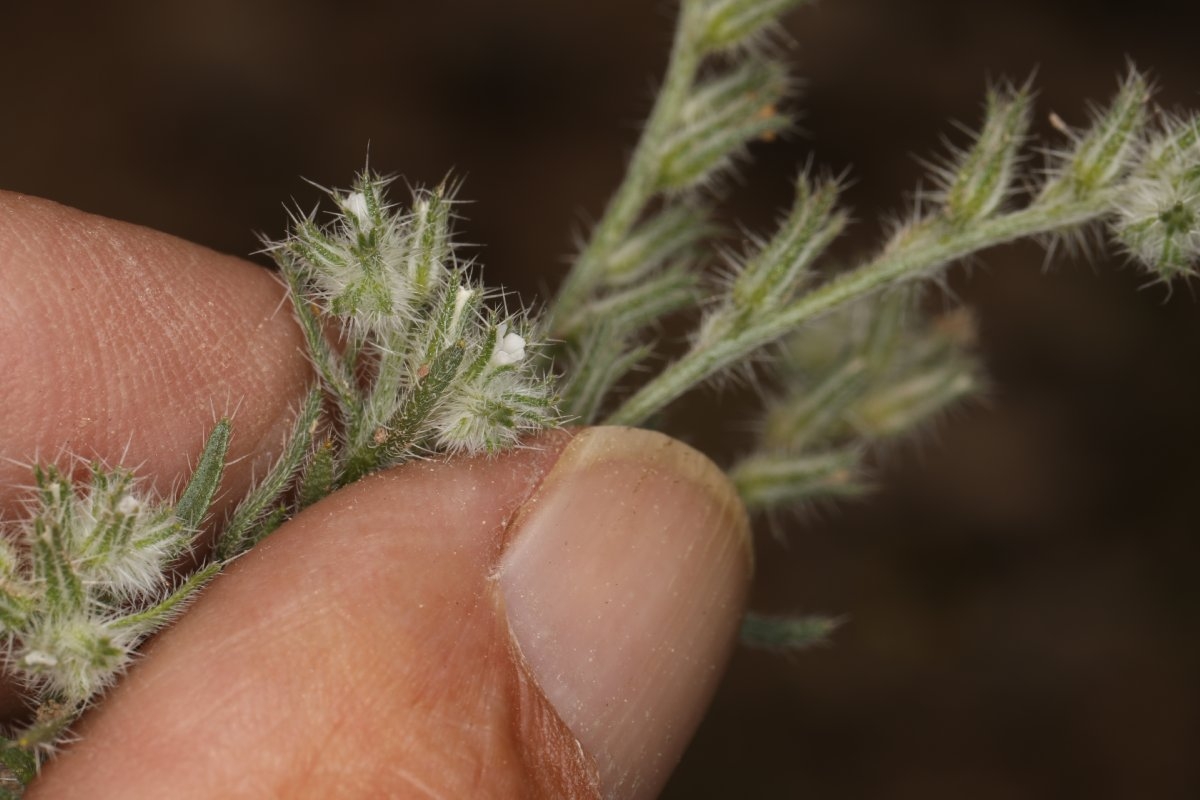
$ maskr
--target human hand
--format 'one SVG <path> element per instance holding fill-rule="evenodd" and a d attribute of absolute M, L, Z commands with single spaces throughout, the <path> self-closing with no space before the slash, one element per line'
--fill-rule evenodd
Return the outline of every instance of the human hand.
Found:
<path fill-rule="evenodd" d="M 78 727 L 82 739 L 53 760 L 27 796 L 52 797 L 647 797 L 657 793 L 681 753 L 715 686 L 741 613 L 751 563 L 747 523 L 735 494 L 712 463 L 685 446 L 645 430 L 599 429 L 549 433 L 501 457 L 413 463 L 363 481 L 317 504 L 227 569 L 179 623 L 152 642 L 130 674 Z M 0 277 L 5 287 L 0 324 L 0 507 L 11 513 L 25 475 L 20 463 L 54 456 L 62 445 L 79 456 L 135 465 L 164 492 L 182 481 L 216 415 L 236 409 L 224 497 L 231 503 L 266 466 L 310 377 L 302 345 L 276 282 L 262 269 L 150 231 L 85 215 L 31 198 L 0 194 Z"/>

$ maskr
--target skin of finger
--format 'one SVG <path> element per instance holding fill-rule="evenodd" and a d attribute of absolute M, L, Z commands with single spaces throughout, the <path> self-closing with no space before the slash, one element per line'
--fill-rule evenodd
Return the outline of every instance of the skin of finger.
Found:
<path fill-rule="evenodd" d="M 313 506 L 231 567 L 180 622 L 152 644 L 144 660 L 82 724 L 82 741 L 54 759 L 29 798 L 116 797 L 232 798 L 287 797 L 596 797 L 596 769 L 530 678 L 515 652 L 493 574 L 510 520 L 553 464 L 570 435 L 560 432 L 545 435 L 529 448 L 492 459 L 412 464 L 365 480 Z"/>
<path fill-rule="evenodd" d="M 135 467 L 139 473 L 153 477 L 156 490 L 167 493 L 183 483 L 216 419 L 232 414 L 234 431 L 223 495 L 226 503 L 241 494 L 279 451 L 292 414 L 312 374 L 303 354 L 301 333 L 291 317 L 281 284 L 265 269 L 149 229 L 101 218 L 28 196 L 0 192 L 0 368 L 0 511 L 11 512 L 23 486 L 30 483 L 29 464 L 38 461 L 66 462 L 70 456 Z"/>

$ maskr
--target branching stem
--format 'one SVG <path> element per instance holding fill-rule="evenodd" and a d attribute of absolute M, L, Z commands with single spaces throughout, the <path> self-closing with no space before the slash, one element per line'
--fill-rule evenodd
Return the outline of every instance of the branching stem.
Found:
<path fill-rule="evenodd" d="M 657 191 L 662 145 L 677 121 L 702 59 L 702 54 L 697 33 L 698 11 L 695 2 L 683 2 L 665 77 L 623 180 L 611 199 L 602 217 L 560 288 L 557 298 L 548 311 L 551 331 L 559 331 L 584 304 L 603 277 L 607 261 L 627 237 L 647 204 Z"/>
<path fill-rule="evenodd" d="M 724 337 L 706 337 L 703 343 L 687 352 L 634 394 L 605 421 L 611 425 L 641 425 L 659 410 L 688 391 L 692 387 L 827 312 L 899 282 L 927 275 L 930 271 L 968 255 L 1013 240 L 1077 227 L 1104 217 L 1113 210 L 1113 192 L 1097 192 L 1081 199 L 1040 203 L 964 227 L 947 227 L 937 218 L 928 218 L 909 231 L 909 238 L 856 269 L 829 280 L 775 313 L 727 321 Z"/>

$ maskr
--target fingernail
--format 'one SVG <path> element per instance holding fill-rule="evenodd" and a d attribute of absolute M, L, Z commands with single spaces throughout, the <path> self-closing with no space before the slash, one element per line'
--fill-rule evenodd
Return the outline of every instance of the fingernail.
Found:
<path fill-rule="evenodd" d="M 588 754 L 596 761 L 605 798 L 656 797 L 689 741 L 723 672 L 742 612 L 752 566 L 748 520 L 736 492 L 720 470 L 700 452 L 658 433 L 627 428 L 589 428 L 576 436 L 511 525 L 508 545 L 497 572 L 513 637 L 534 679 Z"/>

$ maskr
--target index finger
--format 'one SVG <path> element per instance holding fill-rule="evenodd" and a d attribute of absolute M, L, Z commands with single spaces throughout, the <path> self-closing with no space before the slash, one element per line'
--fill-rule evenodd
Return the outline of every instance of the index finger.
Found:
<path fill-rule="evenodd" d="M 261 475 L 280 447 L 294 409 L 312 375 L 280 284 L 263 268 L 145 228 L 101 218 L 32 197 L 0 192 L 0 435 L 0 510 L 11 509 L 20 485 L 29 483 L 29 462 L 62 460 L 67 455 L 134 467 L 164 494 L 183 482 L 216 418 L 232 414 L 234 431 L 223 495 L 228 499 L 244 493 L 254 473 Z"/>

